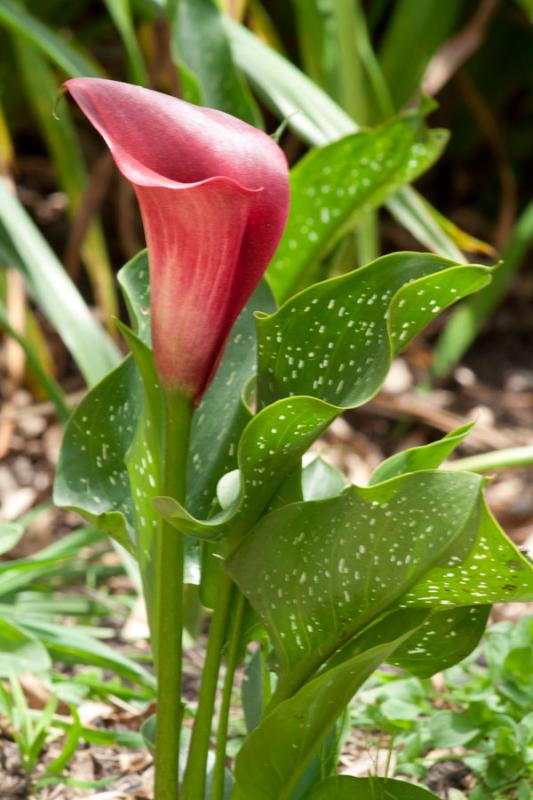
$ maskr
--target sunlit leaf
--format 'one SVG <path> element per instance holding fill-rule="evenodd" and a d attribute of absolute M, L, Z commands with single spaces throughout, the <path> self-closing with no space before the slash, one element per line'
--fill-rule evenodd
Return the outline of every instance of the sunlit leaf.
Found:
<path fill-rule="evenodd" d="M 94 384 L 119 362 L 118 351 L 91 314 L 81 295 L 44 238 L 32 221 L 5 181 L 0 181 L 0 219 L 18 256 L 15 266 L 20 266 L 29 290 L 37 304 L 57 330 L 65 345 L 69 349 L 89 384 Z"/>
<path fill-rule="evenodd" d="M 447 138 L 444 130 L 426 131 L 417 112 L 393 120 L 374 130 L 361 132 L 339 140 L 322 148 L 312 150 L 291 170 L 291 207 L 288 222 L 281 242 L 268 270 L 268 279 L 278 301 L 282 301 L 304 282 L 313 277 L 313 269 L 318 260 L 355 221 L 359 215 L 381 204 L 402 185 L 409 182 L 431 165 L 440 154 Z"/>
<path fill-rule="evenodd" d="M 395 253 L 381 258 L 349 274 L 314 285 L 288 302 L 273 315 L 258 318 L 259 356 L 258 392 L 262 404 L 295 394 L 307 394 L 342 407 L 352 407 L 368 401 L 379 388 L 389 369 L 392 350 L 397 353 L 442 309 L 483 286 L 490 280 L 489 271 L 483 266 L 457 266 L 452 262 L 434 255 L 411 253 Z"/>
<path fill-rule="evenodd" d="M 33 673 L 49 669 L 52 664 L 46 649 L 40 641 L 34 636 L 0 616 L 0 677 L 7 677 L 12 675 Z"/>

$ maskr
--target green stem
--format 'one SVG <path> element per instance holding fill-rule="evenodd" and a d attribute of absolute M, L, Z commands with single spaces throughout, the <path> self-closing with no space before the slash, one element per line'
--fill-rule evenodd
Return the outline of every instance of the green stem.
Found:
<path fill-rule="evenodd" d="M 515 467 L 529 466 L 533 464 L 533 446 L 523 446 L 484 453 L 456 460 L 445 465 L 445 469 L 450 470 L 458 470 L 474 472 L 478 473 L 489 472 L 496 469 L 501 469 Z"/>
<path fill-rule="evenodd" d="M 226 660 L 226 672 L 224 682 L 223 693 L 218 722 L 216 745 L 216 758 L 212 781 L 211 800 L 224 800 L 224 790 L 225 767 L 229 717 L 235 672 L 238 662 L 242 623 L 245 605 L 245 599 L 242 593 L 238 592 L 234 597 L 231 616 L 231 625 L 228 640 L 228 650 Z"/>
<path fill-rule="evenodd" d="M 209 632 L 206 656 L 203 670 L 197 709 L 182 790 L 182 800 L 204 800 L 205 792 L 207 757 L 209 749 L 217 686 L 223 646 L 225 639 L 233 589 L 233 584 L 227 573 L 223 570 L 221 575 L 217 598 Z"/>
<path fill-rule="evenodd" d="M 182 673 L 183 589 L 184 544 L 182 535 L 164 521 L 161 525 L 156 567 L 157 617 L 156 657 L 158 688 L 157 723 L 155 761 L 155 797 L 159 800 L 176 800 L 178 796 L 180 739 L 182 706 L 181 695 Z M 163 492 L 181 502 L 185 502 L 187 456 L 193 407 L 191 399 L 174 390 L 165 390 L 165 431 Z"/>

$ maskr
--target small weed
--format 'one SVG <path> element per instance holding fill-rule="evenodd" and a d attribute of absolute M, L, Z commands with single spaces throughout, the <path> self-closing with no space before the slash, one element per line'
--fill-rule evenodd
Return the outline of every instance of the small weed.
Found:
<path fill-rule="evenodd" d="M 381 672 L 371 678 L 359 695 L 352 708 L 352 722 L 355 727 L 383 731 L 389 735 L 398 751 L 395 773 L 423 780 L 427 777 L 430 767 L 438 762 L 456 760 L 465 765 L 476 779 L 476 787 L 468 794 L 469 800 L 533 800 L 533 713 L 531 709 L 533 694 L 533 617 L 527 617 L 514 625 L 505 621 L 490 628 L 480 646 L 464 661 L 442 673 L 443 682 L 439 690 L 428 680 Z"/>

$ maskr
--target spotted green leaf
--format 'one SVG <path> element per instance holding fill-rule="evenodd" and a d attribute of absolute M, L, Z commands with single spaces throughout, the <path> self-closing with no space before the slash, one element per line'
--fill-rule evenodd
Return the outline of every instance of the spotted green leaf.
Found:
<path fill-rule="evenodd" d="M 252 415 L 242 397 L 243 390 L 255 373 L 257 356 L 254 311 L 273 313 L 275 304 L 267 284 L 262 281 L 234 325 L 221 362 L 215 377 L 193 417 L 188 469 L 188 489 L 187 506 L 195 515 L 208 516 L 216 506 L 216 485 L 222 476 L 237 466 L 237 447 L 240 435 Z M 145 345 L 150 345 L 150 291 L 147 253 L 143 251 L 121 269 L 118 278 L 123 291 L 134 330 Z"/>
<path fill-rule="evenodd" d="M 352 800 L 356 798 L 360 800 L 438 800 L 437 796 L 425 788 L 401 781 L 388 778 L 375 777 L 365 778 L 359 778 L 344 775 L 327 778 L 317 785 L 305 800 Z"/>
<path fill-rule="evenodd" d="M 299 287 L 308 284 L 318 261 L 347 229 L 352 227 L 358 216 L 379 205 L 402 185 L 411 181 L 428 168 L 440 155 L 447 138 L 444 130 L 428 131 L 417 113 L 410 113 L 392 120 L 375 130 L 362 131 L 338 140 L 324 147 L 311 150 L 291 171 L 291 209 L 284 235 L 268 270 L 268 280 L 279 302 L 287 298 Z"/>
<path fill-rule="evenodd" d="M 282 682 L 297 668 L 300 673 L 310 674 L 365 626 L 392 607 L 446 554 L 455 540 L 472 539 L 482 481 L 477 475 L 430 472 L 404 476 L 370 488 L 349 487 L 340 496 L 327 500 L 291 504 L 263 518 L 228 560 L 228 570 L 259 615 L 272 637 Z"/>
<path fill-rule="evenodd" d="M 259 370 L 258 375 L 258 395 L 263 405 L 294 394 L 312 395 L 342 408 L 358 406 L 369 400 L 379 389 L 388 371 L 393 353 L 397 353 L 442 309 L 487 284 L 490 279 L 490 270 L 482 266 L 464 266 L 434 255 L 418 253 L 395 253 L 381 258 L 351 273 L 317 284 L 302 292 L 283 305 L 274 315 L 258 317 Z"/>
<path fill-rule="evenodd" d="M 418 332 L 435 312 L 490 280 L 488 267 L 456 267 L 453 262 L 433 255 L 400 253 L 384 257 L 350 274 L 313 286 L 290 300 L 277 312 L 269 316 L 263 314 L 257 319 L 259 350 L 258 396 L 260 405 L 267 405 L 248 424 L 241 436 L 237 453 L 240 476 L 240 494 L 235 503 L 208 520 L 197 519 L 171 498 L 156 499 L 157 510 L 182 532 L 213 538 L 249 528 L 268 507 L 270 501 L 311 444 L 344 408 L 362 404 L 378 391 L 387 373 L 393 355 Z"/>
<path fill-rule="evenodd" d="M 266 713 L 262 721 L 246 739 L 236 760 L 235 771 L 237 789 L 232 796 L 232 800 L 290 800 L 307 766 L 344 707 L 364 681 L 401 643 L 408 631 L 420 624 L 422 617 L 414 614 L 405 629 L 401 631 L 395 622 L 383 625 L 379 633 L 361 641 L 361 650 L 343 663 L 317 676 L 289 698 L 282 701 Z"/>
<path fill-rule="evenodd" d="M 447 434 L 441 439 L 429 444 L 404 450 L 395 454 L 381 463 L 373 472 L 369 481 L 371 486 L 405 473 L 438 468 L 463 440 L 474 427 L 474 423 L 469 423 Z"/>
<path fill-rule="evenodd" d="M 241 435 L 237 455 L 240 472 L 240 491 L 235 502 L 224 510 L 207 520 L 197 519 L 172 498 L 161 497 L 154 500 L 157 510 L 172 524 L 184 533 L 192 533 L 204 538 L 211 539 L 240 530 L 247 530 L 266 508 L 280 486 L 298 464 L 303 454 L 339 412 L 335 407 L 310 397 L 296 397 L 282 400 L 262 410 L 251 419 Z"/>
<path fill-rule="evenodd" d="M 458 540 L 450 548 L 446 559 L 433 565 L 431 571 L 406 594 L 403 600 L 404 606 L 428 606 L 437 607 L 477 605 L 500 602 L 530 602 L 533 596 L 533 563 L 522 555 L 504 533 L 492 515 L 482 496 L 478 508 L 479 519 L 475 532 L 475 537 L 468 548 L 465 541 Z M 440 473 L 445 474 L 460 474 L 463 483 L 472 473 Z"/>
<path fill-rule="evenodd" d="M 132 328 L 142 342 L 149 346 L 151 342 L 150 317 L 150 293 L 149 268 L 147 251 L 143 250 L 134 257 L 121 268 L 117 276 L 127 308 Z"/>
<path fill-rule="evenodd" d="M 277 658 L 279 681 L 269 710 L 245 743 L 237 759 L 236 774 L 242 797 L 291 798 L 287 787 L 295 788 L 300 763 L 312 756 L 329 726 L 359 684 L 348 681 L 357 663 L 393 633 L 404 638 L 380 658 L 401 662 L 416 658 L 418 647 L 423 647 L 436 666 L 438 644 L 450 640 L 449 658 L 459 658 L 473 646 L 472 624 L 478 637 L 489 602 L 533 599 L 533 568 L 501 531 L 486 510 L 482 494 L 483 480 L 466 472 L 456 482 L 454 473 L 433 471 L 407 474 L 369 488 L 350 487 L 336 498 L 290 504 L 262 518 L 227 561 L 227 569 L 260 618 L 271 636 Z M 411 618 L 409 613 L 415 609 L 435 616 Z M 474 604 L 481 606 L 477 615 L 469 607 Z"/>
<path fill-rule="evenodd" d="M 478 644 L 485 629 L 491 606 L 476 605 L 437 611 L 407 640 L 394 653 L 390 662 L 421 678 L 429 677 L 463 660 Z"/>
<path fill-rule="evenodd" d="M 135 542 L 132 504 L 129 480 L 125 465 L 125 457 L 134 439 L 142 395 L 142 389 L 134 360 L 129 356 L 84 397 L 70 419 L 64 435 L 54 487 L 54 502 L 58 505 L 75 511 L 83 517 L 111 535 L 131 553 L 135 553 Z"/>

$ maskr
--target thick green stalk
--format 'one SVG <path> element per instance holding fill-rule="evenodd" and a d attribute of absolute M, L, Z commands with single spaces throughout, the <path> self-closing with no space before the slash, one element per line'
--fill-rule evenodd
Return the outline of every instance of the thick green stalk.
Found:
<path fill-rule="evenodd" d="M 185 773 L 182 792 L 182 800 L 204 800 L 205 792 L 207 758 L 209 749 L 219 671 L 227 627 L 233 589 L 233 584 L 227 573 L 223 570 L 221 575 L 217 598 L 209 632 L 206 657 L 203 669 L 198 704 Z"/>
<path fill-rule="evenodd" d="M 242 593 L 235 591 L 231 612 L 231 625 L 228 640 L 228 648 L 226 660 L 226 669 L 221 706 L 219 714 L 216 743 L 216 758 L 212 781 L 211 800 L 224 800 L 224 787 L 226 752 L 228 733 L 229 714 L 230 710 L 235 672 L 238 662 L 242 623 L 245 605 L 245 599 Z"/>
<path fill-rule="evenodd" d="M 156 658 L 158 686 L 158 696 L 155 765 L 155 797 L 159 800 L 178 800 L 181 711 L 183 602 L 184 543 L 182 535 L 164 521 L 161 528 L 157 552 L 156 592 L 157 618 Z M 193 407 L 191 399 L 174 390 L 165 390 L 165 402 L 164 493 L 184 503 L 186 491 L 186 469 L 191 420 Z"/>

